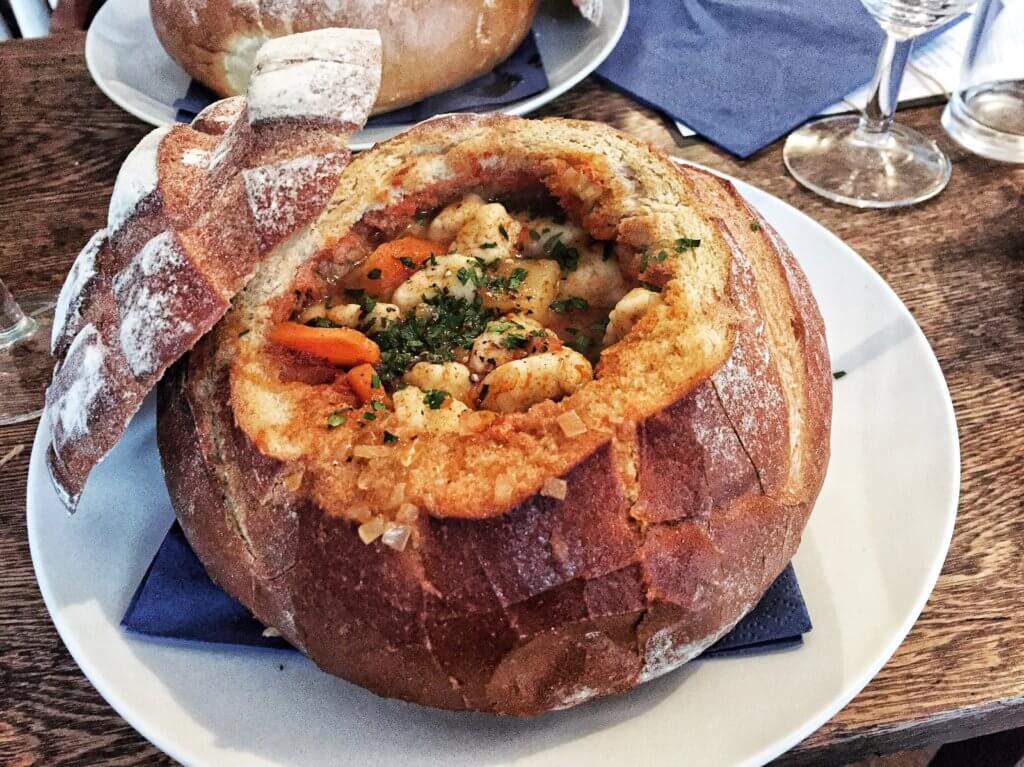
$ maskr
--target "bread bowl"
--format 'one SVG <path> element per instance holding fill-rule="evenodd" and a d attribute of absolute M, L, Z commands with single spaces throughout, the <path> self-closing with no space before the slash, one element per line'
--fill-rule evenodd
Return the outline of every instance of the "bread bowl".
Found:
<path fill-rule="evenodd" d="M 435 118 L 303 184 L 252 184 L 267 174 L 266 158 L 305 152 L 304 167 L 332 154 L 319 141 L 341 141 L 352 123 L 278 122 L 274 89 L 253 87 L 249 100 L 223 102 L 195 124 L 157 138 L 159 206 L 133 208 L 106 247 L 144 253 L 161 226 L 171 226 L 182 258 L 203 265 L 201 243 L 227 260 L 244 232 L 254 240 L 230 308 L 221 303 L 159 357 L 164 367 L 198 341 L 162 378 L 158 400 L 158 441 L 174 512 L 211 577 L 323 668 L 380 694 L 443 708 L 529 716 L 626 690 L 687 662 L 750 611 L 795 552 L 827 467 L 832 383 L 822 321 L 805 278 L 781 239 L 727 182 L 705 171 L 678 166 L 658 150 L 606 126 L 575 121 L 464 115 Z M 98 397 L 84 433 L 68 438 L 60 429 L 69 394 L 94 368 L 72 350 L 91 326 L 105 343 L 104 379 L 121 383 L 115 333 L 94 318 L 105 304 L 74 288 L 66 303 L 79 331 L 54 347 L 63 358 L 51 389 L 54 476 L 66 488 L 97 455 L 91 437 L 114 432 Z M 182 201 L 168 182 L 181 172 L 182 146 L 198 141 L 223 163 L 205 172 L 218 194 Z M 97 271 L 108 284 L 127 272 L 100 259 Z M 369 63 L 366 39 L 344 38 Z M 151 372 L 131 385 L 141 391 L 160 374 Z M 175 316 L 191 319 L 197 312 L 179 305 Z"/>
<path fill-rule="evenodd" d="M 149 0 L 154 29 L 165 50 L 187 73 L 222 96 L 245 94 L 257 50 L 266 40 L 327 27 L 347 27 L 379 30 L 383 45 L 383 73 L 375 111 L 385 112 L 459 85 L 490 70 L 514 51 L 529 31 L 539 0 L 429 0 L 380 2 L 303 0 L 260 4 L 244 0 Z"/>

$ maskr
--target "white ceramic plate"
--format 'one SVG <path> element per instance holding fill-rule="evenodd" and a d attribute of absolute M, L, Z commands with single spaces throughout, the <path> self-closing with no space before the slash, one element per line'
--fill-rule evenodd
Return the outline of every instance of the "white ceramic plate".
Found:
<path fill-rule="evenodd" d="M 98 86 L 111 100 L 136 117 L 155 126 L 174 124 L 177 110 L 172 104 L 186 93 L 191 77 L 167 55 L 157 38 L 150 17 L 149 0 L 108 0 L 96 15 L 87 33 L 85 53 L 88 70 Z M 567 0 L 544 0 L 534 21 L 533 28 L 550 86 L 538 94 L 506 106 L 500 111 L 515 115 L 525 114 L 547 103 L 585 78 L 607 57 L 622 35 L 628 15 L 629 0 L 605 0 L 600 24 L 595 26 L 583 19 Z M 352 149 L 365 149 L 406 129 L 412 124 L 369 128 L 356 134 L 350 142 Z"/>
<path fill-rule="evenodd" d="M 810 218 L 766 193 L 737 181 L 740 190 L 783 235 L 805 269 L 824 314 L 834 368 L 848 374 L 836 382 L 831 466 L 794 564 L 815 626 L 802 648 L 750 657 L 697 661 L 625 695 L 528 720 L 448 713 L 383 699 L 322 672 L 297 653 L 210 645 L 164 643 L 126 635 L 117 624 L 172 519 L 155 447 L 152 397 L 108 459 L 94 472 L 77 515 L 68 517 L 51 487 L 44 464 L 45 434 L 37 433 L 28 477 L 28 532 L 38 580 L 55 625 L 76 661 L 106 700 L 147 738 L 182 762 L 194 765 L 442 764 L 447 765 L 610 765 L 633 764 L 743 765 L 763 763 L 797 743 L 831 717 L 870 680 L 910 630 L 936 581 L 951 537 L 958 498 L 959 452 L 953 409 L 939 365 L 912 316 L 889 287 L 853 250 Z"/>

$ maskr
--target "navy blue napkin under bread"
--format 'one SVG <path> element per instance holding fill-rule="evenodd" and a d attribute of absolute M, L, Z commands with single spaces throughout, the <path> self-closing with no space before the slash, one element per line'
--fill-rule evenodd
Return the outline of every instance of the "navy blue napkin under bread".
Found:
<path fill-rule="evenodd" d="M 745 158 L 776 140 L 871 79 L 883 39 L 883 31 L 858 0 L 656 0 L 632 3 L 624 37 L 597 71 L 602 78 L 642 102 L 669 115 L 733 154 Z"/>
<path fill-rule="evenodd" d="M 136 591 L 122 620 L 122 625 L 128 630 L 138 634 L 169 639 L 274 648 L 292 648 L 280 638 L 263 636 L 263 627 L 243 605 L 212 582 L 187 541 L 179 525 L 174 522 Z M 811 629 L 811 623 L 793 568 L 789 565 L 769 589 L 759 604 L 728 634 L 706 652 L 704 656 L 746 654 L 791 647 L 801 644 L 803 634 Z"/>
<path fill-rule="evenodd" d="M 369 118 L 367 127 L 379 127 L 420 122 L 438 114 L 465 111 L 489 111 L 524 99 L 548 89 L 548 80 L 532 30 L 516 50 L 505 60 L 492 70 L 460 86 L 426 98 L 409 106 Z M 193 79 L 185 96 L 173 102 L 178 111 L 176 117 L 178 122 L 188 123 L 204 108 L 218 99 L 217 95 Z"/>

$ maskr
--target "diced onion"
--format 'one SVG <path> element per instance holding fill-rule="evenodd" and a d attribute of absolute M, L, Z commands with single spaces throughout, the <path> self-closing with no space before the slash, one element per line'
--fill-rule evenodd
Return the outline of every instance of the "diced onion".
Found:
<path fill-rule="evenodd" d="M 411 534 L 411 529 L 408 525 L 393 523 L 389 522 L 381 537 L 382 542 L 386 545 L 398 551 L 404 551 Z"/>
<path fill-rule="evenodd" d="M 392 491 L 391 498 L 391 505 L 402 505 L 405 501 L 405 495 L 406 485 L 403 481 L 395 485 Z"/>
<path fill-rule="evenodd" d="M 356 445 L 353 449 L 353 455 L 358 458 L 378 458 L 388 456 L 391 452 L 391 448 L 378 445 Z"/>
<path fill-rule="evenodd" d="M 349 508 L 349 517 L 362 523 L 370 520 L 372 516 L 372 511 L 368 505 L 364 504 L 357 504 Z"/>
<path fill-rule="evenodd" d="M 396 519 L 400 522 L 407 523 L 412 523 L 418 518 L 419 510 L 416 505 L 409 503 L 402 503 L 396 515 Z"/>
<path fill-rule="evenodd" d="M 361 540 L 366 544 L 371 543 L 383 534 L 385 530 L 385 521 L 381 516 L 376 516 L 359 526 L 358 533 Z"/>
<path fill-rule="evenodd" d="M 546 479 L 540 491 L 541 495 L 554 498 L 561 500 L 565 499 L 567 491 L 567 482 L 561 478 L 554 477 Z"/>
<path fill-rule="evenodd" d="M 584 434 L 589 429 L 576 412 L 575 410 L 570 410 L 560 415 L 556 420 L 566 437 L 575 437 Z"/>

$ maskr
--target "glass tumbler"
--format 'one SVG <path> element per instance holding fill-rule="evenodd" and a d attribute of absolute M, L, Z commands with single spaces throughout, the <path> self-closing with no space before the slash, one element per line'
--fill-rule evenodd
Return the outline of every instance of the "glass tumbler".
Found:
<path fill-rule="evenodd" d="M 1024 164 L 1024 0 L 983 0 L 977 7 L 971 32 L 961 69 L 959 83 L 942 115 L 942 125 L 951 137 L 971 152 L 993 159 Z"/>

